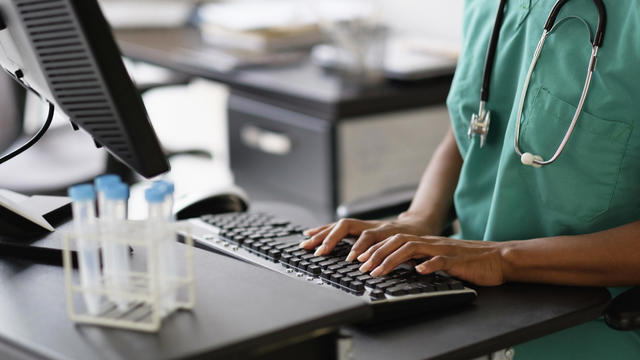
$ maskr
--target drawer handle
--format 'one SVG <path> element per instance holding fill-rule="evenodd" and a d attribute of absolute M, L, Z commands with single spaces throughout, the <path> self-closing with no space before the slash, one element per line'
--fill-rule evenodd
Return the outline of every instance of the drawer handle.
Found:
<path fill-rule="evenodd" d="M 252 125 L 244 125 L 240 132 L 240 136 L 244 144 L 248 147 L 259 150 L 266 153 L 283 156 L 291 152 L 292 145 L 292 141 L 287 135 L 266 130 L 260 128 Z"/>

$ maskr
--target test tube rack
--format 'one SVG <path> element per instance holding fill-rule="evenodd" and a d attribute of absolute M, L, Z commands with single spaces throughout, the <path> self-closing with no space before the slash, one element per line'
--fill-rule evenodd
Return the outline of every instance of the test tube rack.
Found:
<path fill-rule="evenodd" d="M 117 234 L 127 234 L 122 236 L 105 236 L 99 227 L 92 233 L 82 235 L 82 241 L 94 242 L 96 246 L 104 245 L 106 241 L 114 241 L 133 250 L 130 257 L 131 269 L 125 274 L 116 275 L 127 277 L 125 288 L 111 279 L 115 275 L 106 273 L 102 267 L 99 285 L 90 288 L 81 284 L 79 270 L 73 269 L 71 250 L 76 249 L 80 236 L 72 231 L 66 232 L 63 237 L 63 259 L 67 309 L 70 319 L 78 323 L 112 327 L 139 331 L 154 332 L 160 328 L 163 319 L 176 310 L 192 310 L 195 304 L 195 287 L 193 257 L 193 239 L 190 233 L 188 224 L 183 222 L 165 223 L 160 227 L 150 228 L 145 221 L 125 221 Z M 176 273 L 163 284 L 160 275 L 160 257 L 162 242 L 169 236 L 176 240 L 179 233 L 182 245 L 176 241 L 171 241 L 171 250 L 176 252 Z M 100 297 L 100 310 L 96 313 L 91 313 L 82 299 L 87 295 Z M 166 305 L 169 294 L 176 294 L 170 305 Z M 115 302 L 125 302 L 125 308 Z"/>

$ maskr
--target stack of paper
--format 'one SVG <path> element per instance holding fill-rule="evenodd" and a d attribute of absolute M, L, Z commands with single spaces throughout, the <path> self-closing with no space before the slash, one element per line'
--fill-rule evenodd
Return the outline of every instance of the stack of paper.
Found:
<path fill-rule="evenodd" d="M 184 26 L 187 22 L 193 11 L 195 5 L 192 1 L 178 0 L 100 0 L 101 10 L 112 27 L 117 28 L 171 28 Z"/>
<path fill-rule="evenodd" d="M 322 33 L 314 18 L 302 3 L 293 1 L 251 1 L 247 2 L 211 4 L 203 6 L 199 11 L 200 25 L 204 40 L 213 45 L 233 49 L 240 49 L 258 52 L 270 52 L 310 46 L 317 43 L 323 39 Z"/>
<path fill-rule="evenodd" d="M 203 38 L 210 44 L 227 48 L 247 50 L 257 52 L 270 52 L 304 47 L 308 48 L 324 40 L 323 27 L 329 23 L 339 21 L 349 21 L 369 14 L 364 14 L 363 8 L 359 2 L 332 0 L 322 0 L 322 8 L 306 1 L 286 0 L 251 0 L 240 2 L 216 3 L 203 6 L 198 11 Z"/>

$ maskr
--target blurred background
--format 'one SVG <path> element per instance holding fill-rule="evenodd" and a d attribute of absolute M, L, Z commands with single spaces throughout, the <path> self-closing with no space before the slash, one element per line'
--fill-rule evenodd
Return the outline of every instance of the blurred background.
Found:
<path fill-rule="evenodd" d="M 139 88 L 151 120 L 172 164 L 171 176 L 184 191 L 197 192 L 234 183 L 242 185 L 254 199 L 278 198 L 304 205 L 332 216 L 337 206 L 399 190 L 411 192 L 449 122 L 444 103 L 461 44 L 462 0 L 239 0 L 217 1 L 172 0 L 99 0 L 104 13 L 113 28 L 128 69 Z M 134 182 L 137 178 L 100 148 L 85 134 L 74 132 L 63 114 L 56 114 L 56 121 L 42 140 L 26 153 L 0 166 L 0 187 L 28 194 L 58 194 L 71 184 L 83 182 L 103 172 L 117 172 Z M 46 114 L 46 106 L 4 76 L 0 77 L 0 92 L 4 110 L 0 118 L 0 153 L 20 145 L 40 128 Z"/>

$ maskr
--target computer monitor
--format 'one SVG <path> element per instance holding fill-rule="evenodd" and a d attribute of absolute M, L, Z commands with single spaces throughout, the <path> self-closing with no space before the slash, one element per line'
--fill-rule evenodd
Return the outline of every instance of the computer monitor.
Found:
<path fill-rule="evenodd" d="M 0 65 L 15 80 L 26 88 L 36 93 L 50 104 L 50 120 L 52 106 L 68 116 L 74 128 L 82 128 L 92 136 L 98 146 L 102 146 L 116 158 L 144 177 L 153 177 L 169 170 L 169 166 L 149 119 L 141 98 L 126 70 L 114 38 L 96 0 L 0 0 Z M 66 198 L 56 199 L 52 197 L 27 200 L 14 193 L 0 189 L 0 236 L 21 237 L 30 237 L 45 230 L 54 230 L 44 216 L 68 202 Z M 14 151 L 2 159 L 8 159 L 18 153 Z M 47 128 L 47 121 L 39 135 Z M 28 144 L 37 140 L 36 136 Z"/>
<path fill-rule="evenodd" d="M 35 92 L 69 117 L 72 124 L 87 131 L 99 146 L 103 146 L 115 157 L 144 177 L 152 177 L 168 171 L 169 167 L 147 115 L 144 105 L 123 64 L 120 53 L 113 36 L 96 0 L 0 0 L 0 64 L 15 80 Z"/>

